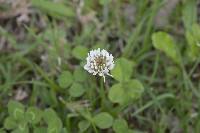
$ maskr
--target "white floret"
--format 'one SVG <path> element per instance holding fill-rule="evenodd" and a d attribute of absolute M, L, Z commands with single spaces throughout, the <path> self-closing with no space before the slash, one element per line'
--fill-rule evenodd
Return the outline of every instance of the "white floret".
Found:
<path fill-rule="evenodd" d="M 96 49 L 98 50 L 92 50 L 88 53 L 88 57 L 86 59 L 87 63 L 86 64 L 84 67 L 84 69 L 88 71 L 90 73 L 94 75 L 98 75 L 97 74 L 100 76 L 103 76 L 105 82 L 105 75 L 111 76 L 113 75 L 109 74 L 109 71 L 113 69 L 114 67 L 114 62 L 112 54 L 110 54 L 105 50 L 100 50 L 100 48 Z M 100 63 L 99 61 L 100 59 Z"/>

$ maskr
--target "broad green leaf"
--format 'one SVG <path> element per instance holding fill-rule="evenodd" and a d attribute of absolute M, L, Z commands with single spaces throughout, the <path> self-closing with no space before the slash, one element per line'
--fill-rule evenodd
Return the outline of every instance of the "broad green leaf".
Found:
<path fill-rule="evenodd" d="M 87 76 L 86 71 L 81 67 L 77 67 L 79 68 L 76 68 L 73 74 L 74 78 L 74 80 L 79 82 L 83 82 L 87 80 Z"/>
<path fill-rule="evenodd" d="M 54 119 L 57 119 L 57 114 L 56 113 L 53 109 L 49 108 L 50 109 L 46 109 L 43 113 L 43 117 L 46 123 L 48 124 L 54 121 Z M 52 117 L 49 117 L 50 116 Z"/>
<path fill-rule="evenodd" d="M 27 126 L 27 121 L 25 119 L 23 120 L 19 123 L 18 124 L 18 130 L 22 132 L 20 133 L 29 133 L 28 124 Z"/>
<path fill-rule="evenodd" d="M 61 88 L 65 88 L 69 87 L 72 83 L 73 82 L 73 78 L 72 74 L 68 71 L 63 71 L 59 77 L 58 76 L 58 81 L 59 85 Z"/>
<path fill-rule="evenodd" d="M 5 120 L 4 124 L 4 128 L 9 129 L 7 130 L 12 129 L 13 129 L 17 127 L 17 123 L 16 122 L 13 118 L 14 117 L 7 117 Z"/>
<path fill-rule="evenodd" d="M 10 115 L 11 116 L 16 120 L 20 120 L 24 118 L 24 107 L 21 103 L 14 101 L 10 100 L 12 101 L 9 101 L 8 106 L 8 111 Z"/>
<path fill-rule="evenodd" d="M 33 6 L 34 6 L 41 9 L 43 11 L 55 17 L 73 17 L 75 15 L 75 11 L 69 6 L 67 6 L 61 3 L 56 3 L 51 1 L 45 0 L 31 0 Z"/>
<path fill-rule="evenodd" d="M 49 122 L 47 132 L 50 133 L 60 133 L 62 129 L 62 121 L 58 118 L 55 119 L 51 122 Z"/>
<path fill-rule="evenodd" d="M 99 2 L 102 6 L 107 4 L 111 1 L 109 0 L 99 0 Z"/>
<path fill-rule="evenodd" d="M 82 121 L 81 120 L 78 124 L 79 130 L 80 132 L 84 132 L 89 128 L 90 124 L 91 123 L 85 120 Z"/>
<path fill-rule="evenodd" d="M 186 38 L 188 43 L 188 47 L 190 48 L 187 49 L 187 53 L 191 60 L 194 61 L 199 57 L 200 45 L 200 26 L 198 24 L 194 24 L 194 26 L 193 24 L 191 30 L 186 31 Z"/>
<path fill-rule="evenodd" d="M 183 19 L 184 25 L 186 29 L 186 31 L 185 35 L 188 43 L 187 54 L 190 60 L 191 61 L 195 61 L 197 60 L 199 56 L 200 44 L 200 27 L 197 23 L 197 15 L 196 0 L 192 0 L 187 2 L 186 1 L 185 7 L 183 9 Z"/>
<path fill-rule="evenodd" d="M 79 97 L 83 95 L 85 91 L 86 90 L 82 87 L 84 86 L 78 83 L 72 83 L 74 84 L 70 87 L 69 92 L 70 96 L 75 97 Z"/>
<path fill-rule="evenodd" d="M 124 82 L 130 79 L 132 75 L 134 63 L 130 61 L 125 58 L 120 58 L 118 59 L 117 59 L 115 64 L 116 64 L 114 68 L 111 72 L 111 73 L 115 79 L 121 82 Z"/>
<path fill-rule="evenodd" d="M 196 42 L 199 43 L 200 39 L 200 25 L 196 23 L 192 25 L 192 33 L 195 38 Z M 196 45 L 200 46 L 197 44 L 196 44 Z"/>
<path fill-rule="evenodd" d="M 113 118 L 110 114 L 106 112 L 101 112 L 103 113 L 100 113 L 95 116 L 94 116 L 93 120 L 97 127 L 99 127 L 101 129 L 106 129 L 112 126 L 113 122 Z"/>
<path fill-rule="evenodd" d="M 60 133 L 69 133 L 66 128 L 62 128 Z"/>
<path fill-rule="evenodd" d="M 34 133 L 46 133 L 47 131 L 47 129 L 43 127 L 36 127 L 38 128 L 34 128 Z"/>
<path fill-rule="evenodd" d="M 88 51 L 88 48 L 83 46 L 76 46 L 72 51 L 72 55 L 76 58 L 82 60 L 86 59 Z"/>
<path fill-rule="evenodd" d="M 128 128 L 127 122 L 123 119 L 121 118 L 117 119 L 116 119 L 113 124 L 113 130 L 117 133 L 123 133 L 127 132 Z"/>
<path fill-rule="evenodd" d="M 186 0 L 182 9 L 182 17 L 184 25 L 187 30 L 190 30 L 192 25 L 197 22 L 197 11 L 196 0 L 188 0 L 187 2 Z"/>
<path fill-rule="evenodd" d="M 38 124 L 36 123 L 40 122 L 41 118 L 42 118 L 42 114 L 41 110 L 37 109 L 39 108 L 33 107 L 29 107 L 26 112 L 25 114 L 27 121 L 31 122 L 29 123 Z"/>
<path fill-rule="evenodd" d="M 52 109 L 46 109 L 43 113 L 43 117 L 48 126 L 47 132 L 50 133 L 60 133 L 62 128 L 62 123 L 61 121 L 54 110 Z"/>
<path fill-rule="evenodd" d="M 27 126 L 24 130 L 20 130 L 20 128 L 18 128 L 11 132 L 12 133 L 29 133 L 28 127 Z"/>
<path fill-rule="evenodd" d="M 140 98 L 140 97 L 144 90 L 144 88 L 141 82 L 137 80 L 131 80 L 129 81 L 123 85 L 123 86 L 125 90 L 127 95 L 132 99 L 136 99 Z"/>
<path fill-rule="evenodd" d="M 60 132 L 62 128 L 62 123 L 61 121 L 54 110 L 52 109 L 46 109 L 43 113 L 43 117 L 48 126 L 47 132 L 50 133 L 60 133 Z"/>
<path fill-rule="evenodd" d="M 180 57 L 179 52 L 175 43 L 172 37 L 168 34 L 164 32 L 156 32 L 158 33 L 154 33 L 152 36 L 153 44 L 155 48 L 162 51 L 175 62 L 179 64 L 180 64 L 181 60 Z"/>
<path fill-rule="evenodd" d="M 111 102 L 116 103 L 118 103 L 122 105 L 137 99 L 140 97 L 144 90 L 143 85 L 139 82 L 141 81 L 135 80 L 130 80 L 128 81 L 123 83 L 119 83 L 114 85 L 110 88 L 108 96 Z"/>
<path fill-rule="evenodd" d="M 112 101 L 114 103 L 122 103 L 123 104 L 127 97 L 126 98 L 126 94 L 122 86 L 123 85 L 119 83 L 114 85 L 110 88 L 108 96 L 110 101 Z"/>

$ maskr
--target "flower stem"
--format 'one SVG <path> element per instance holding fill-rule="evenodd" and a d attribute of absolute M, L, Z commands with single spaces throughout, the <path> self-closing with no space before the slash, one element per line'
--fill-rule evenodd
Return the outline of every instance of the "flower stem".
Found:
<path fill-rule="evenodd" d="M 94 123 L 92 122 L 91 124 L 95 132 L 96 133 L 98 133 L 97 129 Z"/>
<path fill-rule="evenodd" d="M 101 103 L 101 108 L 104 109 L 105 107 L 106 101 L 106 97 L 104 85 L 104 81 L 105 80 L 101 79 L 100 87 L 100 91 Z"/>

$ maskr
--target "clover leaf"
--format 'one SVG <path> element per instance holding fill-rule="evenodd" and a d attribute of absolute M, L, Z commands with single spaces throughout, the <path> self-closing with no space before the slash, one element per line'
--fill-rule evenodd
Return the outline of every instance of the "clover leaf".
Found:
<path fill-rule="evenodd" d="M 131 80 L 130 80 L 124 83 L 119 83 L 114 85 L 110 88 L 108 96 L 111 102 L 116 103 L 118 103 L 122 105 L 137 99 L 140 97 L 144 90 L 144 88 L 141 82 L 135 79 Z"/>
<path fill-rule="evenodd" d="M 99 127 L 101 129 L 106 129 L 112 126 L 113 122 L 113 118 L 110 114 L 106 112 L 101 112 L 103 113 L 100 113 L 95 116 L 94 116 L 93 120 L 97 127 Z"/>

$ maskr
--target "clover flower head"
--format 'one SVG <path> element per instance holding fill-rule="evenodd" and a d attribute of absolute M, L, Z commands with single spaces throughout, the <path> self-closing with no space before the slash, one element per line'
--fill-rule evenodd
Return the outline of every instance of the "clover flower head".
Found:
<path fill-rule="evenodd" d="M 99 48 L 95 50 L 91 50 L 88 54 L 88 57 L 86 58 L 87 62 L 85 66 L 84 65 L 84 69 L 88 71 L 90 73 L 94 75 L 96 75 L 103 76 L 104 80 L 105 83 L 105 75 L 111 76 L 112 77 L 111 73 L 110 75 L 109 72 L 109 71 L 113 69 L 115 64 L 114 63 L 112 54 L 110 54 L 105 50 L 100 50 L 100 48 Z"/>

